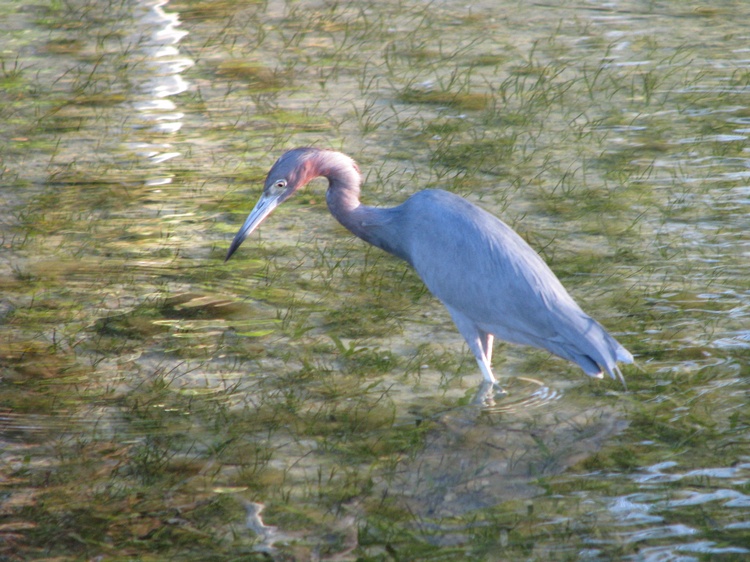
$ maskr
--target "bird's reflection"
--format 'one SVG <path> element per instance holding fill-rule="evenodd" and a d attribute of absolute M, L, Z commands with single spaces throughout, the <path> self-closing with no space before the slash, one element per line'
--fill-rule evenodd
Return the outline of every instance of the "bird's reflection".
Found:
<path fill-rule="evenodd" d="M 569 395 L 530 377 L 514 377 L 507 382 L 510 392 L 502 395 L 492 383 L 483 384 L 469 402 L 431 418 L 432 426 L 421 447 L 396 467 L 386 484 L 389 496 L 396 497 L 412 513 L 420 517 L 437 518 L 458 516 L 469 511 L 497 505 L 503 501 L 534 497 L 542 491 L 536 484 L 537 478 L 558 474 L 597 451 L 612 436 L 627 426 L 614 407 L 584 403 L 575 395 Z"/>

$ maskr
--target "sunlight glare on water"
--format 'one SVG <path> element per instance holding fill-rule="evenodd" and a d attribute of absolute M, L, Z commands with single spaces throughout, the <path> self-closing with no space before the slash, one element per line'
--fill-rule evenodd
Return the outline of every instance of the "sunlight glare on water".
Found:
<path fill-rule="evenodd" d="M 135 27 L 138 33 L 130 38 L 131 43 L 138 46 L 137 56 L 134 60 L 133 78 L 141 81 L 137 88 L 140 93 L 132 105 L 138 112 L 138 122 L 132 125 L 134 137 L 140 140 L 126 140 L 123 145 L 146 159 L 154 166 L 181 155 L 168 140 L 168 136 L 177 132 L 182 128 L 185 115 L 170 98 L 188 90 L 189 84 L 182 76 L 194 63 L 191 59 L 181 55 L 177 45 L 189 32 L 180 29 L 179 14 L 165 12 L 164 7 L 168 1 L 142 1 L 136 13 Z M 170 175 L 155 175 L 144 182 L 150 186 L 158 186 L 170 184 L 174 178 Z M 162 136 L 163 140 L 157 143 L 156 138 Z"/>

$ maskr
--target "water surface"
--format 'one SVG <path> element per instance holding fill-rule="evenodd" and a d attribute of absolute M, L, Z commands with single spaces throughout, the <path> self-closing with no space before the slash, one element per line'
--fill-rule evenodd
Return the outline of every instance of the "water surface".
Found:
<path fill-rule="evenodd" d="M 750 298 L 750 77 L 746 3 L 558 2 L 236 2 L 70 2 L 32 5 L 4 0 L 5 25 L 0 33 L 0 201 L 2 205 L 0 280 L 0 554 L 8 559 L 493 560 L 667 560 L 744 559 L 750 550 L 750 454 L 747 414 Z M 348 235 L 328 214 L 320 180 L 285 205 L 225 264 L 226 247 L 258 195 L 266 170 L 284 150 L 301 144 L 340 148 L 358 160 L 366 179 L 362 197 L 370 204 L 395 205 L 420 188 L 437 187 L 459 193 L 507 220 L 540 252 L 577 300 L 636 355 L 636 365 L 625 369 L 628 386 L 586 379 L 577 368 L 537 350 L 497 344 L 494 364 L 511 394 L 491 405 L 474 400 L 481 376 L 447 315 L 406 265 Z"/>

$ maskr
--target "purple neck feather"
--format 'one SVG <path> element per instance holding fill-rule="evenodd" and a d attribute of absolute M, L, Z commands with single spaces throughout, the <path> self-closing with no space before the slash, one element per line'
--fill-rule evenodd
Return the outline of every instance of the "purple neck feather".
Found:
<path fill-rule="evenodd" d="M 338 152 L 326 150 L 318 150 L 309 160 L 309 179 L 320 176 L 326 177 L 330 182 L 326 195 L 327 204 L 332 215 L 346 228 L 361 239 L 401 258 L 409 261 L 400 248 L 401 234 L 395 230 L 395 223 L 391 220 L 399 208 L 377 208 L 361 204 L 359 197 L 362 178 L 356 163 L 350 157 Z"/>

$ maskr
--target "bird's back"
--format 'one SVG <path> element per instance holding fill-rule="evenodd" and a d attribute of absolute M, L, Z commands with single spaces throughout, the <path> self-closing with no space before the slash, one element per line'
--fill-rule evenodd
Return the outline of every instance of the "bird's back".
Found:
<path fill-rule="evenodd" d="M 595 321 L 582 311 L 542 259 L 517 233 L 496 217 L 456 195 L 440 190 L 425 190 L 414 195 L 397 209 L 402 216 L 401 236 L 410 261 L 431 292 L 445 304 L 467 317 L 481 329 L 509 342 L 541 347 L 580 365 L 587 374 L 597 376 L 603 369 L 613 376 L 616 370 L 616 361 L 632 361 L 630 354 Z"/>

